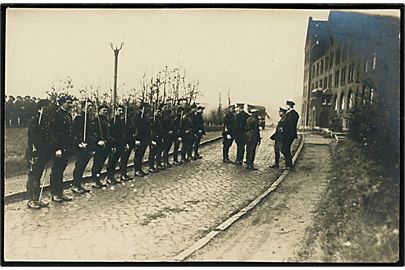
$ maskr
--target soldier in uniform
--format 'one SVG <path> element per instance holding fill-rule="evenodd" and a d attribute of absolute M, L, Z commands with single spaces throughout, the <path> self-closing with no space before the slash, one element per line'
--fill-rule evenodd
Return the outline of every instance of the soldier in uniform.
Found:
<path fill-rule="evenodd" d="M 148 158 L 149 170 L 150 173 L 155 173 L 160 169 L 162 169 L 161 164 L 161 151 L 163 143 L 161 135 L 161 113 L 160 108 L 157 108 L 153 115 L 150 119 L 151 131 L 151 138 L 149 146 L 149 154 Z M 154 165 L 157 164 L 157 166 Z"/>
<path fill-rule="evenodd" d="M 182 126 L 182 121 L 184 112 L 184 108 L 180 105 L 177 109 L 177 112 L 174 117 L 173 124 L 174 133 L 173 144 L 173 163 L 174 165 L 178 165 L 182 164 L 182 161 L 178 159 L 180 145 L 183 139 L 181 130 Z"/>
<path fill-rule="evenodd" d="M 292 163 L 291 146 L 294 140 L 298 138 L 297 133 L 297 125 L 299 117 L 299 115 L 294 109 L 295 102 L 289 100 L 286 102 L 287 106 L 287 111 L 286 116 L 285 129 L 283 139 L 283 150 L 282 152 L 284 156 L 286 161 L 286 165 L 285 169 L 287 170 L 291 170 L 293 164 Z"/>
<path fill-rule="evenodd" d="M 138 114 L 135 115 L 134 124 L 135 130 L 134 134 L 135 142 L 135 158 L 134 162 L 135 166 L 135 176 L 143 177 L 149 173 L 143 171 L 142 168 L 143 157 L 151 139 L 151 132 L 149 118 L 149 104 L 142 102 L 140 106 L 140 110 Z"/>
<path fill-rule="evenodd" d="M 120 179 L 115 179 L 115 172 L 116 166 L 119 160 L 123 154 L 125 150 L 129 149 L 129 146 L 127 138 L 127 133 L 125 129 L 126 128 L 124 114 L 125 108 L 121 105 L 117 105 L 115 112 L 115 117 L 111 118 L 110 125 L 111 145 L 112 149 L 108 159 L 107 172 L 107 179 L 108 183 L 112 184 L 116 184 L 120 182 Z"/>
<path fill-rule="evenodd" d="M 279 113 L 280 119 L 278 122 L 275 132 L 269 139 L 274 140 L 275 161 L 275 163 L 270 167 L 275 168 L 279 168 L 280 152 L 282 149 L 282 144 L 284 136 L 285 123 L 286 117 L 285 119 L 286 109 L 280 107 L 279 109 Z"/>
<path fill-rule="evenodd" d="M 249 114 L 244 111 L 244 104 L 242 103 L 238 103 L 236 109 L 235 121 L 233 130 L 234 134 L 234 138 L 236 142 L 237 146 L 237 153 L 236 157 L 235 164 L 240 165 L 242 166 L 244 154 L 245 156 L 246 140 L 245 136 L 246 134 L 246 122 L 249 117 Z"/>
<path fill-rule="evenodd" d="M 19 127 L 21 126 L 23 121 L 22 120 L 22 116 L 24 111 L 24 107 L 23 100 L 21 96 L 17 96 L 17 98 L 14 103 L 14 112 L 15 112 L 13 116 L 13 122 L 15 123 L 15 127 Z"/>
<path fill-rule="evenodd" d="M 235 107 L 234 105 L 230 105 L 229 104 L 227 113 L 225 115 L 224 119 L 222 137 L 223 135 L 223 162 L 225 163 L 229 163 L 231 162 L 229 158 L 229 150 L 233 142 L 234 138 L 233 130 L 234 126 L 235 117 L 234 113 Z"/>
<path fill-rule="evenodd" d="M 202 157 L 199 153 L 199 148 L 202 137 L 206 134 L 204 128 L 204 122 L 202 114 L 203 114 L 204 106 L 200 105 L 196 107 L 198 108 L 197 109 L 193 116 L 193 122 L 194 142 L 193 148 L 194 152 L 194 160 L 201 159 Z"/>
<path fill-rule="evenodd" d="M 61 96 L 58 101 L 59 107 L 56 111 L 50 125 L 50 131 L 51 129 L 54 145 L 54 157 L 50 177 L 50 183 L 52 196 L 52 200 L 56 202 L 71 201 L 72 198 L 63 194 L 63 175 L 69 159 L 73 151 L 72 118 L 70 112 L 72 105 L 72 98 L 69 96 Z"/>
<path fill-rule="evenodd" d="M 15 125 L 13 117 L 14 117 L 15 113 L 15 104 L 14 106 L 15 99 L 14 97 L 10 95 L 7 100 L 6 104 L 5 105 L 5 117 L 7 122 L 6 125 L 8 127 L 14 127 Z"/>
<path fill-rule="evenodd" d="M 187 162 L 191 161 L 192 157 L 192 150 L 194 141 L 193 126 L 193 120 L 192 118 L 194 113 L 195 107 L 190 107 L 192 108 L 187 108 L 185 109 L 185 113 L 182 118 L 180 131 L 182 139 L 182 148 L 181 150 L 182 162 Z"/>
<path fill-rule="evenodd" d="M 82 112 L 76 116 L 73 122 L 73 128 L 72 130 L 75 143 L 76 153 L 76 159 L 75 166 L 73 172 L 73 178 L 72 191 L 80 194 L 91 191 L 82 185 L 82 180 L 83 174 L 90 160 L 93 155 L 94 150 L 97 143 L 97 133 L 98 125 L 95 119 L 94 106 L 92 101 L 88 100 L 82 102 Z"/>
<path fill-rule="evenodd" d="M 96 121 L 98 126 L 97 133 L 97 142 L 95 148 L 93 163 L 92 169 L 93 187 L 97 188 L 101 188 L 107 186 L 101 180 L 101 171 L 109 154 L 110 154 L 111 147 L 110 143 L 109 124 L 107 116 L 108 114 L 108 106 L 103 104 L 98 107 L 97 117 Z"/>
<path fill-rule="evenodd" d="M 41 178 L 46 167 L 52 156 L 52 139 L 49 130 L 49 120 L 48 115 L 45 115 L 44 110 L 49 104 L 49 100 L 40 100 L 37 104 L 38 112 L 30 120 L 28 124 L 28 145 L 26 153 L 26 159 L 30 162 L 30 167 L 28 174 L 27 185 L 26 183 L 28 201 L 27 205 L 29 208 L 38 209 L 42 207 L 47 207 L 49 203 L 40 200 L 40 192 Z"/>
<path fill-rule="evenodd" d="M 259 126 L 258 109 L 254 108 L 251 111 L 251 116 L 247 119 L 246 124 L 246 134 L 247 144 L 246 148 L 247 154 L 247 166 L 246 168 L 250 170 L 255 170 L 254 166 L 254 162 L 255 158 L 257 145 L 260 145 L 261 142 Z"/>
<path fill-rule="evenodd" d="M 164 167 L 171 167 L 172 165 L 169 161 L 169 152 L 173 144 L 174 136 L 174 121 L 176 116 L 166 105 L 162 113 L 162 131 L 163 147 L 162 151 L 163 151 L 162 155 L 163 163 L 162 163 Z"/>
<path fill-rule="evenodd" d="M 120 157 L 120 171 L 121 175 L 120 180 L 123 181 L 128 181 L 132 179 L 132 177 L 129 177 L 127 173 L 128 161 L 131 153 L 134 146 L 134 133 L 135 127 L 132 125 L 134 124 L 130 119 L 130 111 L 128 111 L 129 107 L 125 107 L 124 118 L 124 128 L 123 132 L 126 134 L 122 137 L 125 141 L 125 143 L 124 150 Z"/>

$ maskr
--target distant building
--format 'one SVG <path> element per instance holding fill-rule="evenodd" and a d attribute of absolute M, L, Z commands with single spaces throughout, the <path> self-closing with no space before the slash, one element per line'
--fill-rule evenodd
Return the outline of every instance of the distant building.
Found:
<path fill-rule="evenodd" d="M 304 83 L 301 125 L 308 128 L 319 127 L 330 127 L 332 121 L 339 121 L 343 131 L 348 129 L 348 118 L 350 109 L 361 103 L 372 102 L 377 92 L 386 95 L 398 95 L 399 102 L 400 76 L 400 22 L 399 18 L 384 16 L 379 16 L 348 12 L 331 11 L 327 21 L 317 21 L 309 18 L 305 49 Z"/>

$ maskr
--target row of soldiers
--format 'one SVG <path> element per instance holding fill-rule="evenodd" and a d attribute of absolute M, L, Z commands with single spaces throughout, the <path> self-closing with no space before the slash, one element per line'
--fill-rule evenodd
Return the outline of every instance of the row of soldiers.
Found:
<path fill-rule="evenodd" d="M 48 100 L 41 100 L 37 103 L 38 111 L 31 119 L 28 126 L 28 141 L 27 158 L 30 162 L 27 184 L 28 202 L 28 207 L 36 209 L 47 207 L 48 203 L 41 200 L 41 178 L 48 168 L 47 164 L 51 161 L 50 183 L 53 201 L 60 202 L 73 200 L 63 193 L 63 175 L 69 160 L 74 156 L 76 157 L 73 175 L 72 192 L 81 194 L 90 191 L 82 183 L 83 174 L 90 160 L 93 159 L 91 171 L 94 188 L 102 188 L 109 184 L 114 184 L 132 179 L 127 174 L 128 161 L 133 150 L 135 154 L 134 158 L 135 176 L 140 177 L 177 165 L 202 158 L 199 152 L 199 146 L 202 138 L 205 134 L 203 116 L 204 106 L 194 104 L 187 106 L 178 106 L 174 108 L 163 104 L 152 110 L 150 104 L 142 102 L 136 110 L 120 105 L 114 107 L 114 116 L 108 120 L 109 108 L 105 105 L 98 105 L 90 100 L 82 101 L 82 112 L 73 119 L 70 112 L 72 105 L 72 98 L 68 96 L 61 96 L 58 102 L 59 107 L 54 110 Z M 107 183 L 101 180 L 101 171 L 107 161 Z M 148 170 L 144 170 L 142 165 L 147 148 L 148 150 Z M 169 162 L 169 151 L 173 146 L 173 162 Z M 115 179 L 115 172 L 119 162 L 120 177 Z"/>
<path fill-rule="evenodd" d="M 35 114 L 36 110 L 36 98 L 28 95 L 23 98 L 22 96 L 18 96 L 15 98 L 11 95 L 6 96 L 5 105 L 5 127 L 26 127 L 30 118 Z"/>
<path fill-rule="evenodd" d="M 223 163 L 231 163 L 229 156 L 229 150 L 234 140 L 237 145 L 236 159 L 233 163 L 241 166 L 246 152 L 246 168 L 250 170 L 256 170 L 254 163 L 257 149 L 261 142 L 259 125 L 258 110 L 254 108 L 250 110 L 250 115 L 244 103 L 238 103 L 235 105 L 229 105 L 228 110 L 224 118 L 223 131 Z M 286 102 L 287 108 L 279 108 L 280 120 L 277 126 L 276 131 L 270 138 L 275 141 L 274 145 L 275 155 L 275 163 L 270 167 L 279 168 L 280 152 L 284 155 L 286 164 L 285 170 L 291 170 L 292 166 L 291 146 L 293 142 L 297 138 L 297 125 L 299 117 L 298 113 L 294 109 L 295 102 L 289 100 Z"/>

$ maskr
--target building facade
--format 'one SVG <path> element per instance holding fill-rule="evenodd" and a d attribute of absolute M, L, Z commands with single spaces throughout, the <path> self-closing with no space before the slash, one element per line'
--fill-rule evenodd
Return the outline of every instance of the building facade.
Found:
<path fill-rule="evenodd" d="M 301 125 L 306 128 L 312 128 L 316 127 L 329 128 L 333 125 L 335 129 L 347 130 L 350 110 L 360 103 L 373 102 L 377 93 L 383 93 L 387 95 L 399 95 L 400 83 L 400 23 L 399 18 L 369 15 L 357 13 L 330 11 L 328 21 L 320 21 L 309 18 L 305 49 L 303 99 Z"/>

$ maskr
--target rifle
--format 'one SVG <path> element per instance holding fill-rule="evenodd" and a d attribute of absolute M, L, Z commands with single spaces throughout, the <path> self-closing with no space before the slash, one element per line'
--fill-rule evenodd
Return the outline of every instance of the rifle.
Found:
<path fill-rule="evenodd" d="M 87 98 L 85 102 L 85 107 L 84 122 L 83 138 L 83 142 L 86 142 L 86 135 L 87 127 L 86 129 L 87 125 L 87 115 L 88 103 Z"/>
<path fill-rule="evenodd" d="M 103 140 L 104 138 L 102 130 L 101 122 L 98 108 L 98 103 L 96 102 L 97 117 L 99 126 L 100 136 L 101 134 L 101 139 Z"/>

